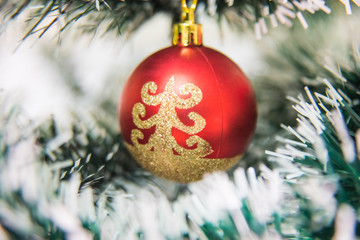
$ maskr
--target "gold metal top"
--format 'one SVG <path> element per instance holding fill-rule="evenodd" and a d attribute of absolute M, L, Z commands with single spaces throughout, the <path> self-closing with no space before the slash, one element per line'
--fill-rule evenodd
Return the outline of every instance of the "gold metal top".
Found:
<path fill-rule="evenodd" d="M 187 46 L 191 45 L 202 46 L 202 24 L 196 24 L 194 14 L 197 4 L 197 0 L 193 0 L 189 8 L 188 8 L 186 0 L 181 0 L 182 8 L 181 23 L 174 24 L 173 31 L 173 37 L 172 44 L 175 45 Z"/>

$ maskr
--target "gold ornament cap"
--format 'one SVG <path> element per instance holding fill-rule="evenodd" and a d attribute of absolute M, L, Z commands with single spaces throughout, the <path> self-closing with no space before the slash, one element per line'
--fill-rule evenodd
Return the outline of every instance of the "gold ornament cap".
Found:
<path fill-rule="evenodd" d="M 182 8 L 181 23 L 178 23 L 173 26 L 173 37 L 172 44 L 174 45 L 187 46 L 191 45 L 200 46 L 202 45 L 202 25 L 195 23 L 195 19 L 194 14 L 197 4 L 197 0 L 193 0 L 189 9 L 187 6 L 186 0 L 182 0 Z"/>

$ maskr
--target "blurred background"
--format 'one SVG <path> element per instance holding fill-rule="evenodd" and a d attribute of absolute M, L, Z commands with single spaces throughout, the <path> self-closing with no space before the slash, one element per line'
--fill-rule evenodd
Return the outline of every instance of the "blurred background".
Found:
<path fill-rule="evenodd" d="M 49 1 L 41 1 L 44 5 L 31 4 L 15 18 L 0 24 L 0 79 L 1 99 L 0 144 L 0 238 L 11 236 L 20 239 L 28 236 L 38 239 L 56 238 L 65 239 L 116 239 L 127 235 L 131 239 L 211 239 L 271 239 L 355 239 L 355 235 L 360 236 L 360 226 L 355 234 L 360 208 L 358 183 L 359 179 L 360 134 L 358 130 L 359 83 L 360 9 L 357 1 L 300 1 L 306 7 L 300 15 L 298 1 L 268 1 L 265 5 L 278 4 L 278 26 L 267 18 L 264 26 L 257 5 L 263 5 L 263 1 L 202 1 L 197 8 L 197 21 L 203 25 L 204 45 L 220 51 L 236 62 L 249 78 L 255 90 L 259 115 L 255 136 L 244 158 L 229 172 L 210 175 L 203 181 L 187 185 L 174 183 L 156 177 L 144 170 L 133 161 L 124 148 L 118 124 L 117 108 L 123 86 L 134 68 L 149 55 L 171 44 L 172 24 L 177 7 L 160 5 L 166 1 L 129 1 L 129 9 L 147 9 L 146 4 L 153 6 L 157 13 L 137 10 L 137 18 L 128 20 L 127 30 L 120 33 L 107 25 L 114 17 L 97 22 L 107 11 L 106 1 L 81 1 L 81 3 L 94 5 L 92 13 L 75 20 L 63 32 L 64 21 L 60 18 L 53 24 L 56 10 L 43 19 L 38 31 L 32 28 Z M 339 133 L 330 114 L 323 111 L 319 119 L 305 116 L 315 106 L 306 96 L 310 92 L 323 94 L 331 107 L 349 115 L 339 123 L 344 123 L 343 132 Z M 355 146 L 352 150 L 357 160 L 352 163 L 346 163 L 341 143 L 349 134 L 351 143 Z M 324 79 L 328 79 L 346 100 L 343 106 L 330 97 L 331 85 L 324 86 Z M 323 131 L 316 131 L 313 119 L 327 126 Z M 316 139 L 302 144 L 293 132 L 301 135 L 303 139 Z M 308 106 L 303 115 L 294 110 L 300 106 Z M 329 164 L 321 160 L 321 152 L 329 155 Z M 1 9 L 0 19 L 9 19 L 6 10 Z M 7 4 L 0 0 L 0 6 L 16 6 Z M 343 160 L 345 167 L 339 167 L 339 159 Z M 339 233 L 350 225 L 348 232 Z M 175 5 L 180 1 L 167 1 Z M 349 222 L 341 221 L 343 215 Z"/>

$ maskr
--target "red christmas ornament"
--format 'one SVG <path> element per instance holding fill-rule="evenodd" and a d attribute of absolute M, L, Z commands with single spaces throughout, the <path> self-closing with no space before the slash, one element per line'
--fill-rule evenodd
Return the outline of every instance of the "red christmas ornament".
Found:
<path fill-rule="evenodd" d="M 255 96 L 250 84 L 246 77 L 237 65 L 224 55 L 214 50 L 201 45 L 201 25 L 184 22 L 191 26 L 196 25 L 195 33 L 179 25 L 175 25 L 174 46 L 158 51 L 146 59 L 134 70 L 123 90 L 119 111 L 120 127 L 127 147 L 134 158 L 146 169 L 161 177 L 180 182 L 187 182 L 200 180 L 204 173 L 219 170 L 226 170 L 233 166 L 245 152 L 254 133 L 257 114 Z"/>

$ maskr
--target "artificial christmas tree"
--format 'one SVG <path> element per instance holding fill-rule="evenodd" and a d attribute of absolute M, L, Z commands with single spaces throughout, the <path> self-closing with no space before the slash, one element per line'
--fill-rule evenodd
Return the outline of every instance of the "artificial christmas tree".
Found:
<path fill-rule="evenodd" d="M 257 94 L 259 118 L 254 139 L 242 161 L 228 172 L 218 172 L 207 175 L 201 181 L 188 184 L 179 184 L 161 179 L 144 170 L 131 159 L 117 126 L 117 105 L 119 86 L 125 82 L 126 75 L 117 83 L 118 76 L 103 81 L 105 92 L 97 93 L 102 79 L 90 83 L 78 78 L 79 74 L 74 68 L 86 63 L 86 55 L 77 66 L 65 53 L 68 47 L 70 54 L 76 51 L 75 42 L 66 42 L 73 32 L 85 34 L 89 32 L 122 33 L 120 39 L 135 40 L 129 34 L 137 35 L 147 17 L 159 12 L 166 12 L 174 16 L 179 16 L 179 1 L 26 1 L 22 2 L 2 1 L 1 5 L 2 21 L 2 38 L 6 38 L 12 27 L 22 25 L 24 16 L 31 16 L 28 31 L 19 31 L 25 38 L 9 51 L 7 45 L 0 44 L 2 56 L 7 56 L 7 60 L 0 60 L 2 92 L 1 96 L 0 183 L 0 238 L 5 239 L 228 239 L 359 239 L 359 123 L 359 64 L 359 10 L 355 4 L 344 1 L 346 12 L 341 2 L 286 2 L 208 1 L 202 3 L 208 13 L 227 20 L 233 26 L 241 26 L 244 32 L 252 25 L 256 31 L 246 34 L 261 55 L 261 61 L 251 64 L 261 66 L 259 71 L 248 73 Z M 50 39 L 44 43 L 38 40 L 33 49 L 47 57 L 40 66 L 41 70 L 56 69 L 46 81 L 63 81 L 51 94 L 36 82 L 43 74 L 40 70 L 33 77 L 20 75 L 39 93 L 44 92 L 49 100 L 41 103 L 42 108 L 60 93 L 60 102 L 69 101 L 69 107 L 74 113 L 63 120 L 58 113 L 44 122 L 26 108 L 28 102 L 17 104 L 10 86 L 19 72 L 26 70 L 25 66 L 36 67 L 31 61 L 16 61 L 14 67 L 10 67 L 11 58 L 29 50 L 27 44 L 38 37 Z M 257 41 L 252 37 L 267 33 L 267 26 L 275 26 L 277 22 L 296 25 L 291 28 L 281 27 L 274 29 Z M 331 15 L 300 15 L 301 10 L 312 12 L 320 10 L 330 13 L 331 6 Z M 124 71 L 129 65 L 115 65 L 116 72 Z M 103 62 L 98 58 L 91 58 L 97 67 Z M 72 127 L 68 129 L 59 123 L 60 119 Z M 96 34 L 92 44 L 102 40 Z M 20 45 L 14 55 L 6 55 Z M 40 43 L 46 51 L 37 51 Z M 63 47 L 54 55 L 54 47 Z M 169 33 L 170 25 L 161 32 Z M 240 33 L 236 29 L 225 33 Z M 352 9 L 352 16 L 344 15 Z M 59 36 L 59 43 L 52 36 Z M 206 18 L 204 13 L 199 15 L 202 19 Z M 289 20 L 298 17 L 299 22 Z M 143 58 L 139 57 L 133 67 Z"/>

